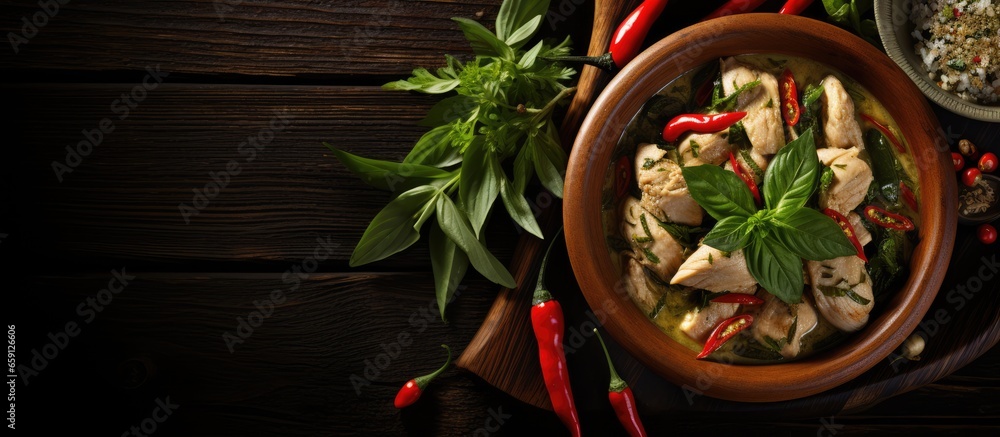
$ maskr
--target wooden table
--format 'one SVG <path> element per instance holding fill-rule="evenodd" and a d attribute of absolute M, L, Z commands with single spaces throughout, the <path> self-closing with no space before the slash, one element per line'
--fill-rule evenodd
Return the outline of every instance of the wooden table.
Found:
<path fill-rule="evenodd" d="M 476 332 L 497 290 L 478 275 L 470 274 L 444 325 L 435 314 L 433 284 L 425 241 L 397 257 L 353 270 L 346 265 L 354 244 L 389 195 L 365 185 L 325 152 L 323 140 L 368 157 L 400 160 L 424 130 L 416 125 L 437 98 L 379 90 L 382 83 L 405 77 L 414 66 L 438 66 L 444 53 L 470 53 L 451 16 L 493 21 L 500 1 L 299 1 L 201 0 L 182 2 L 74 1 L 44 10 L 35 0 L 2 1 L 2 30 L 21 36 L 0 54 L 7 107 L 0 245 L 5 271 L 4 325 L 15 325 L 17 362 L 28 377 L 16 385 L 17 428 L 32 434 L 64 427 L 117 436 L 135 429 L 154 435 L 508 435 L 564 432 L 553 414 L 519 402 L 459 370 L 449 370 L 415 407 L 397 412 L 390 401 L 403 381 L 439 366 L 444 342 L 460 353 Z M 929 385 L 851 415 L 730 417 L 642 408 L 655 434 L 757 430 L 785 434 L 847 435 L 868 431 L 981 430 L 1000 428 L 1000 351 L 995 347 L 972 364 Z M 589 435 L 621 433 L 604 398 L 604 377 L 595 372 L 576 391 Z M 546 34 L 570 34 L 584 48 L 592 12 L 579 1 L 553 1 L 553 7 L 568 19 L 546 26 Z M 512 223 L 494 219 L 486 237 L 500 260 L 509 262 L 518 233 Z M 707 2 L 671 19 L 671 26 L 684 26 L 713 7 Z M 671 31 L 664 27 L 650 36 L 650 41 Z"/>

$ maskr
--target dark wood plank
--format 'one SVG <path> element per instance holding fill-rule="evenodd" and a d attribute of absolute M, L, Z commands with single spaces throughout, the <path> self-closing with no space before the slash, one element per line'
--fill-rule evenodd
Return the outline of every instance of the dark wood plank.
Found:
<path fill-rule="evenodd" d="M 327 435 L 403 433 L 407 423 L 417 422 L 414 415 L 407 420 L 371 421 L 373 411 L 390 419 L 397 414 L 391 404 L 395 392 L 406 380 L 440 366 L 446 356 L 439 344 L 449 344 L 457 356 L 469 341 L 495 294 L 484 280 L 470 280 L 450 308 L 450 324 L 442 323 L 437 313 L 431 274 L 313 274 L 293 291 L 280 274 L 218 274 L 152 273 L 125 269 L 134 278 L 87 323 L 87 310 L 77 311 L 77 305 L 97 296 L 112 275 L 106 274 L 42 276 L 27 281 L 37 293 L 24 299 L 23 312 L 17 316 L 22 363 L 28 363 L 31 349 L 43 349 L 48 340 L 45 332 L 60 332 L 67 322 L 78 323 L 81 332 L 18 393 L 24 393 L 24 425 L 50 411 L 35 406 L 71 411 L 71 417 L 103 417 L 88 429 L 119 435 L 131 417 L 144 418 L 156 397 L 168 396 L 182 407 L 170 423 L 175 435 Z M 487 396 L 466 406 L 449 400 L 447 408 L 458 408 L 455 421 L 443 420 L 448 428 L 473 430 L 485 420 Z M 451 393 L 468 389 L 470 382 L 453 369 L 430 392 L 421 409 L 427 413 Z M 258 323 L 246 337 L 238 334 L 239 318 Z M 272 303 L 275 309 L 262 321 L 250 318 L 257 307 L 266 312 Z M 270 299 L 274 290 L 283 290 L 285 300 L 255 306 Z M 223 336 L 228 332 L 240 341 L 230 350 Z M 371 385 L 352 383 L 351 374 L 369 378 Z M 78 405 L 82 393 L 88 393 L 86 405 Z M 467 393 L 463 401 L 478 400 Z"/>
<path fill-rule="evenodd" d="M 442 53 L 464 54 L 472 51 L 451 18 L 455 16 L 493 22 L 500 0 L 451 1 L 429 0 L 384 1 L 362 0 L 205 0 L 140 2 L 113 0 L 97 2 L 75 1 L 62 5 L 29 42 L 18 46 L 16 54 L 9 45 L 0 51 L 0 69 L 95 71 L 144 70 L 147 66 L 158 64 L 166 71 L 202 75 L 303 76 L 359 75 L 407 75 L 416 65 L 435 66 L 443 64 Z M 8 0 L 0 2 L 3 12 L 0 28 L 5 36 L 9 32 L 22 33 L 22 16 L 30 19 L 41 10 L 36 0 Z"/>
<path fill-rule="evenodd" d="M 221 86 L 161 84 L 122 121 L 109 107 L 130 85 L 40 85 L 4 86 L 4 93 L 21 109 L 15 117 L 4 121 L 9 132 L 19 132 L 9 156 L 2 161 L 10 183 L 15 227 L 4 232 L 30 235 L 32 243 L 27 248 L 49 257 L 74 257 L 177 262 L 203 260 L 218 262 L 249 261 L 298 261 L 312 253 L 318 237 L 328 238 L 339 245 L 331 261 L 344 264 L 372 217 L 390 200 L 389 193 L 367 186 L 332 157 L 321 142 L 371 158 L 401 160 L 426 129 L 416 125 L 437 98 L 367 87 Z M 67 163 L 67 146 L 74 147 L 106 117 L 114 121 L 114 130 L 60 182 L 51 163 Z M 179 205 L 196 206 L 195 190 L 205 191 L 214 173 L 225 172 L 232 161 L 239 164 L 239 173 L 197 215 L 191 214 L 186 222 Z M 500 259 L 509 259 L 516 227 L 505 215 L 496 215 L 487 241 Z M 420 243 L 407 255 L 374 265 L 374 269 L 429 269 L 426 244 Z M 253 156 L 254 147 L 242 146 L 250 136 L 268 139 Z M 289 118 L 287 127 L 271 130 L 271 122 L 283 123 L 276 114 Z"/>

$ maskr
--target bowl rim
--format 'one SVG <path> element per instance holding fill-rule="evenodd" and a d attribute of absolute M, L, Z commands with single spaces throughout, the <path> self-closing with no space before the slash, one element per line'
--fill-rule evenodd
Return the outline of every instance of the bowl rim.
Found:
<path fill-rule="evenodd" d="M 941 127 L 926 101 L 904 73 L 884 54 L 856 36 L 828 24 L 802 17 L 774 14 L 748 14 L 715 19 L 685 28 L 665 38 L 646 50 L 617 75 L 596 100 L 576 138 L 567 169 L 563 211 L 567 245 L 574 272 L 589 307 L 606 315 L 604 327 L 628 352 L 652 370 L 689 392 L 733 401 L 766 402 L 796 399 L 825 391 L 858 376 L 886 357 L 906 339 L 930 307 L 941 285 L 953 247 L 957 223 L 957 209 L 943 207 L 957 203 L 957 188 Z M 815 356 L 787 363 L 753 366 L 738 366 L 694 359 L 695 353 L 674 341 L 646 318 L 627 294 L 607 250 L 600 207 L 602 191 L 612 152 L 625 127 L 646 101 L 672 79 L 719 56 L 755 53 L 779 53 L 814 59 L 839 70 L 874 92 L 870 79 L 858 73 L 875 72 L 888 81 L 876 96 L 898 93 L 888 110 L 899 126 L 915 126 L 902 132 L 914 155 L 921 182 L 919 188 L 922 225 L 911 262 L 912 272 L 905 285 L 888 302 L 885 309 L 861 331 L 837 346 Z"/>
<path fill-rule="evenodd" d="M 989 106 L 967 101 L 941 88 L 931 81 L 923 71 L 923 66 L 913 64 L 904 51 L 913 52 L 913 44 L 904 46 L 897 36 L 895 26 L 897 21 L 896 12 L 905 13 L 907 4 L 913 1 L 875 0 L 875 15 L 877 30 L 887 54 L 906 74 L 916 85 L 924 95 L 945 109 L 959 115 L 981 121 L 992 122 L 1000 122 L 1000 106 Z M 903 19 L 909 24 L 908 13 Z"/>

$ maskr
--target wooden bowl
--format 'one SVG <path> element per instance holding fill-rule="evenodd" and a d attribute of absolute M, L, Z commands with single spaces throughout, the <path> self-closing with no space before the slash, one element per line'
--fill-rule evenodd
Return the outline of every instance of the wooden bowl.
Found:
<path fill-rule="evenodd" d="M 570 160 L 565 187 L 564 220 L 570 260 L 589 307 L 606 315 L 605 327 L 612 336 L 645 365 L 686 390 L 728 400 L 752 402 L 780 401 L 803 397 L 831 389 L 865 372 L 896 349 L 916 327 L 936 296 L 947 269 L 957 226 L 957 190 L 949 153 L 938 122 L 921 93 L 892 60 L 866 42 L 838 28 L 809 18 L 774 14 L 747 14 L 711 20 L 676 32 L 651 47 L 620 72 L 596 101 L 577 137 Z M 644 103 L 675 77 L 720 57 L 751 53 L 778 53 L 816 60 L 854 78 L 878 98 L 901 128 L 918 168 L 921 203 L 919 241 L 911 260 L 911 275 L 901 290 L 876 311 L 866 327 L 829 350 L 798 361 L 769 365 L 743 366 L 696 360 L 694 352 L 673 340 L 644 315 L 623 289 L 620 270 L 613 263 L 606 244 L 601 214 L 602 190 L 611 167 L 610 158 L 623 132 Z"/>

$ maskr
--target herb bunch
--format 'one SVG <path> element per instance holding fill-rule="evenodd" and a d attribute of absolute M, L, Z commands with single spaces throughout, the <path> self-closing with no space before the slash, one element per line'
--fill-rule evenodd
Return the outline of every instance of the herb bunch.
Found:
<path fill-rule="evenodd" d="M 537 174 L 543 186 L 561 199 L 567 156 L 562 147 L 553 115 L 556 108 L 576 89 L 566 85 L 577 72 L 549 60 L 570 54 L 570 38 L 556 44 L 545 40 L 528 47 L 551 3 L 547 0 L 505 0 L 499 10 L 495 33 L 473 20 L 453 18 L 473 47 L 475 58 L 464 63 L 452 56 L 446 56 L 446 66 L 434 72 L 418 67 L 409 79 L 386 84 L 383 89 L 413 91 L 428 94 L 454 94 L 437 103 L 420 125 L 433 128 L 419 139 L 402 163 L 362 158 L 326 145 L 343 164 L 372 186 L 394 192 L 394 197 L 372 221 L 353 252 L 349 265 L 357 266 L 384 259 L 418 242 L 423 225 L 429 224 L 429 242 L 438 304 L 443 318 L 445 309 L 470 264 L 486 278 L 507 288 L 517 285 L 509 272 L 488 250 L 482 232 L 498 196 L 516 224 L 539 238 L 544 238 L 524 194 L 529 181 Z M 503 163 L 513 157 L 512 176 L 504 170 Z"/>
<path fill-rule="evenodd" d="M 707 165 L 681 168 L 692 197 L 718 222 L 702 242 L 725 253 L 743 249 L 749 271 L 762 287 L 789 305 L 800 302 L 804 285 L 802 259 L 818 261 L 856 254 L 856 250 L 839 226 L 830 218 L 807 205 L 815 192 L 820 178 L 820 166 L 811 129 L 780 150 L 765 172 L 763 187 L 765 207 L 758 210 L 749 189 L 736 174 L 717 166 Z"/>

